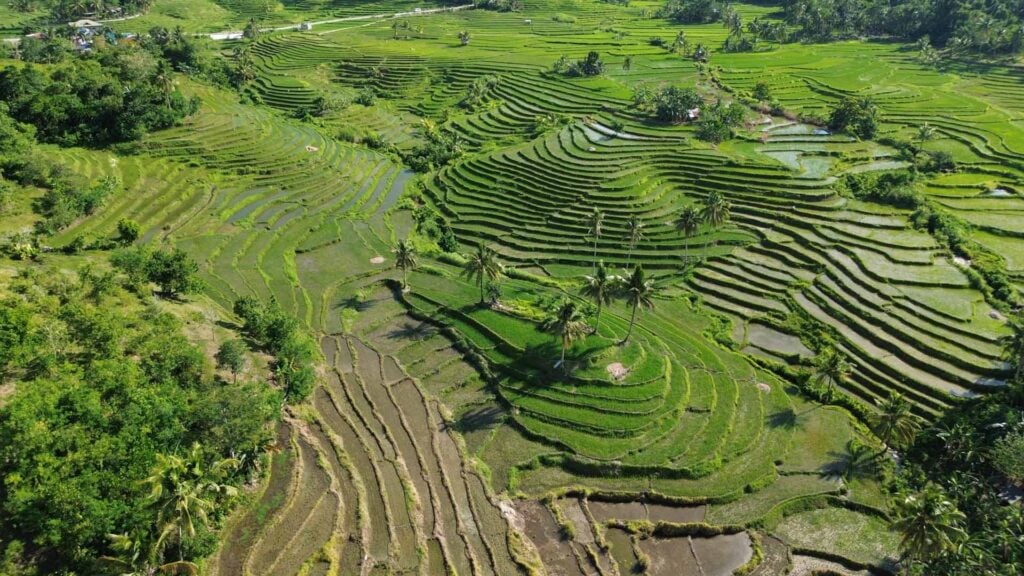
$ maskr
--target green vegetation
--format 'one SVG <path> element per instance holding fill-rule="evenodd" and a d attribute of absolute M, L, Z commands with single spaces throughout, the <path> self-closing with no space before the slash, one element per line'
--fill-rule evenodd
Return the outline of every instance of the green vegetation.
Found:
<path fill-rule="evenodd" d="M 212 552 L 216 545 L 214 532 L 235 501 L 234 490 L 248 479 L 268 439 L 268 423 L 277 417 L 278 394 L 261 382 L 227 383 L 211 377 L 208 358 L 182 335 L 181 322 L 168 312 L 145 302 L 125 290 L 121 277 L 86 271 L 71 279 L 36 268 L 25 268 L 22 276 L 7 286 L 3 297 L 3 325 L 6 379 L 16 381 L 14 392 L 0 406 L 3 487 L 0 491 L 4 517 L 4 543 L 9 561 L 54 573 L 101 573 L 101 557 L 121 557 L 133 571 L 174 561 L 195 561 Z M 182 497 L 190 490 L 197 491 L 185 510 L 167 497 Z M 168 470 L 175 465 L 193 475 L 204 469 L 204 480 Z M 146 484 L 153 474 L 163 478 L 150 494 Z M 214 481 L 224 489 L 210 493 Z M 107 534 L 124 534 L 111 542 Z M 230 456 L 248 461 L 221 461 Z"/>
<path fill-rule="evenodd" d="M 18 92 L 0 99 L 0 290 L 32 300 L 21 271 L 45 266 L 54 281 L 86 277 L 79 299 L 132 316 L 128 330 L 147 331 L 155 310 L 174 310 L 203 361 L 195 392 L 259 405 L 250 428 L 208 440 L 186 418 L 197 405 L 206 420 L 233 407 L 206 406 L 178 381 L 193 365 L 175 361 L 165 371 L 178 406 L 157 406 L 160 427 L 139 430 L 177 444 L 147 446 L 131 469 L 130 517 L 97 528 L 80 558 L 0 523 L 0 572 L 92 573 L 101 554 L 111 572 L 200 572 L 214 574 L 607 574 L 632 571 L 706 572 L 768 574 L 813 565 L 931 574 L 1013 574 L 1020 563 L 1018 507 L 1000 505 L 1020 487 L 1020 328 L 1013 318 L 1024 284 L 1020 65 L 978 55 L 1009 52 L 1013 6 L 989 22 L 990 38 L 956 42 L 933 31 L 939 22 L 896 30 L 936 12 L 932 4 L 724 4 L 713 2 L 483 2 L 463 10 L 403 1 L 266 3 L 246 0 L 167 0 L 128 20 L 108 22 L 87 55 L 57 32 L 24 43 L 3 63 Z M 32 395 L 31 326 L 52 347 L 64 341 L 40 312 L 0 307 L 0 412 Z M 114 350 L 119 370 L 145 373 L 152 360 L 128 337 Z M 108 349 L 104 323 L 75 337 L 83 355 Z M 93 392 L 103 371 L 81 369 L 64 379 Z M 30 497 L 32 489 L 8 490 L 6 475 L 0 507 Z M 280 413 L 274 456 L 260 457 L 272 437 L 264 425 Z M 976 18 L 951 7 L 960 37 Z M 229 29 L 243 37 L 219 42 L 199 35 Z M 62 419 L 64 430 L 108 411 Z M 30 105 L 51 97 L 58 118 Z M 102 120 L 125 111 L 129 127 Z M 900 44 L 928 33 L 936 43 Z M 95 508 L 119 507 L 99 494 Z M 10 18 L 29 24 L 40 12 Z"/>

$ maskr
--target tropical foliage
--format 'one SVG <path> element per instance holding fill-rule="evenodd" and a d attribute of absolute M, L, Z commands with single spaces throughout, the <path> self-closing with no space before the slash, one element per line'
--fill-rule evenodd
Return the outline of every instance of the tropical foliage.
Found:
<path fill-rule="evenodd" d="M 22 556 L 18 564 L 47 566 L 46 573 L 105 574 L 102 556 L 120 557 L 135 570 L 177 562 L 190 562 L 211 552 L 215 539 L 210 535 L 226 513 L 234 488 L 246 479 L 238 469 L 216 463 L 231 455 L 245 454 L 271 439 L 267 424 L 276 418 L 279 394 L 263 382 L 222 382 L 212 378 L 209 359 L 183 336 L 178 319 L 155 307 L 143 305 L 118 279 L 86 271 L 75 279 L 29 268 L 0 306 L 6 373 L 16 379 L 14 391 L 0 406 L 0 521 L 0 557 Z M 166 479 L 159 494 L 146 484 L 157 472 Z M 189 490 L 179 491 L 172 484 L 179 482 Z M 205 480 L 193 478 L 202 470 Z M 124 535 L 111 541 L 108 534 Z"/>

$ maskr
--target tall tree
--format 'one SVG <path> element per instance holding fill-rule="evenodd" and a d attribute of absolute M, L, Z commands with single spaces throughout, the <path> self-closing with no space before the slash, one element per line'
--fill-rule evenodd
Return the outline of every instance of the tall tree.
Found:
<path fill-rule="evenodd" d="M 407 289 L 408 285 L 407 276 L 409 270 L 415 269 L 417 265 L 417 255 L 415 247 L 406 239 L 398 241 L 395 248 L 392 251 L 395 256 L 395 264 L 402 272 L 402 287 Z"/>
<path fill-rule="evenodd" d="M 833 390 L 835 385 L 842 385 L 845 380 L 851 371 L 851 367 L 846 358 L 845 354 L 834 347 L 829 346 L 825 351 L 820 354 L 815 363 L 816 371 L 813 377 L 814 382 L 822 383 L 827 386 L 827 396 L 830 400 L 833 396 Z"/>
<path fill-rule="evenodd" d="M 626 266 L 629 267 L 632 253 L 638 244 L 644 237 L 644 230 L 645 224 L 641 218 L 634 214 L 630 216 L 626 223 L 626 228 L 628 235 L 628 249 Z"/>
<path fill-rule="evenodd" d="M 675 229 L 683 234 L 684 242 L 684 259 L 688 259 L 688 247 L 689 239 L 695 235 L 699 230 L 703 220 L 701 214 L 695 206 L 689 205 L 682 210 L 675 222 Z"/>
<path fill-rule="evenodd" d="M 247 347 L 243 341 L 239 339 L 232 339 L 222 343 L 219 347 L 215 357 L 218 366 L 229 370 L 233 377 L 233 381 L 237 380 L 237 374 L 244 368 L 246 356 Z"/>
<path fill-rule="evenodd" d="M 622 344 L 626 344 L 629 340 L 633 329 L 638 308 L 653 309 L 654 307 L 653 297 L 655 290 L 652 282 L 646 279 L 642 266 L 638 264 L 623 286 L 621 294 L 627 305 L 631 307 L 631 316 L 627 336 L 623 339 Z"/>
<path fill-rule="evenodd" d="M 604 213 L 599 209 L 595 207 L 587 219 L 588 233 L 593 239 L 593 267 L 594 273 L 596 273 L 597 259 L 597 245 L 603 231 Z"/>
<path fill-rule="evenodd" d="M 179 562 L 184 560 L 185 537 L 194 538 L 197 533 L 197 526 L 205 526 L 209 521 L 209 516 L 216 508 L 221 496 L 231 497 L 237 494 L 237 489 L 232 486 L 220 483 L 232 468 L 237 466 L 237 461 L 230 458 L 217 461 L 208 468 L 204 465 L 204 459 L 201 446 L 196 442 L 185 456 L 158 454 L 156 464 L 145 482 L 150 488 L 150 502 L 156 513 L 158 536 L 155 544 L 161 551 L 171 539 L 177 544 Z"/>
<path fill-rule="evenodd" d="M 911 404 L 900 394 L 893 391 L 887 399 L 877 401 L 879 412 L 873 415 L 872 428 L 886 446 L 895 445 L 899 447 L 910 446 L 920 426 L 919 422 L 911 411 Z"/>
<path fill-rule="evenodd" d="M 586 330 L 586 323 L 582 317 L 576 305 L 573 301 L 566 299 L 558 307 L 550 317 L 545 320 L 542 326 L 545 332 L 552 334 L 561 341 L 561 357 L 558 365 L 562 367 L 564 371 L 568 372 L 565 362 L 565 357 L 567 350 L 573 342 L 584 335 Z"/>
<path fill-rule="evenodd" d="M 926 561 L 954 548 L 958 542 L 965 534 L 959 525 L 965 520 L 965 516 L 945 494 L 937 486 L 929 483 L 921 492 L 907 496 L 899 505 L 896 517 L 891 526 L 901 534 L 900 546 L 903 552 L 903 559 L 913 562 Z"/>
<path fill-rule="evenodd" d="M 497 279 L 501 272 L 501 266 L 497 259 L 495 252 L 489 247 L 480 242 L 476 251 L 467 256 L 462 272 L 462 276 L 475 280 L 479 287 L 481 305 L 485 303 L 484 291 L 485 285 L 485 281 Z"/>
<path fill-rule="evenodd" d="M 583 296 L 594 302 L 597 308 L 595 324 L 591 332 L 595 333 L 599 330 L 601 314 L 604 306 L 610 304 L 614 296 L 615 282 L 615 277 L 609 275 L 602 260 L 598 265 L 594 275 L 586 277 L 581 292 Z"/>
<path fill-rule="evenodd" d="M 702 220 L 713 228 L 717 228 L 728 222 L 731 216 L 731 204 L 718 191 L 711 191 L 708 195 L 701 213 Z M 717 237 L 715 243 L 717 246 Z"/>

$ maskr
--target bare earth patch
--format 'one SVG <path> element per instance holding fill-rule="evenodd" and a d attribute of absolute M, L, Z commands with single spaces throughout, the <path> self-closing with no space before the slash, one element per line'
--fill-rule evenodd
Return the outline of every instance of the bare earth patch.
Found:
<path fill-rule="evenodd" d="M 385 258 L 382 256 L 376 256 L 372 258 L 371 257 L 370 262 L 373 264 L 381 264 L 385 262 Z"/>
<path fill-rule="evenodd" d="M 4 398 L 14 393 L 14 389 L 14 385 L 15 384 L 11 383 L 0 385 L 0 406 L 4 405 Z"/>
<path fill-rule="evenodd" d="M 629 371 L 623 364 L 619 362 L 615 362 L 608 365 L 607 370 L 610 376 L 616 380 L 620 381 L 625 378 Z"/>
<path fill-rule="evenodd" d="M 762 392 L 766 393 L 770 393 L 771 391 L 771 387 L 767 384 L 762 382 L 758 382 L 760 383 L 757 383 L 757 388 Z"/>

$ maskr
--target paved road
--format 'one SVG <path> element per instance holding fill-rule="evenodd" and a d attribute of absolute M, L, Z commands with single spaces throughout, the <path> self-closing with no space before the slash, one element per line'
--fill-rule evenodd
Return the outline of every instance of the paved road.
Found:
<path fill-rule="evenodd" d="M 422 16 L 440 12 L 455 11 L 472 8 L 475 4 L 467 4 L 452 7 L 425 9 L 417 11 L 368 15 L 337 18 L 311 22 L 314 27 L 318 25 L 353 21 Z M 242 38 L 242 31 L 228 31 L 208 34 L 211 40 L 233 40 Z M 292 25 L 260 29 L 264 32 L 271 32 L 291 30 L 298 30 L 299 24 L 290 24 Z"/>

